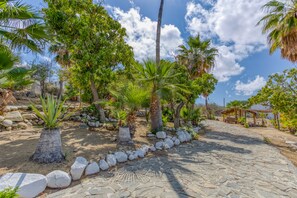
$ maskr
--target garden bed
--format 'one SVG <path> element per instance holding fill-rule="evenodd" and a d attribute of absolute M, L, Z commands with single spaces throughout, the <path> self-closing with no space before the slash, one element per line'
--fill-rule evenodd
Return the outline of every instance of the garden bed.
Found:
<path fill-rule="evenodd" d="M 59 164 L 39 164 L 29 161 L 30 156 L 33 154 L 40 135 L 41 128 L 34 128 L 29 130 L 25 130 L 0 132 L 0 175 L 10 172 L 40 173 L 45 175 L 54 170 L 62 170 L 68 172 L 70 167 L 77 156 L 83 156 L 89 160 L 98 161 L 101 155 L 103 157 L 110 152 L 133 149 L 134 150 L 144 144 L 148 144 L 154 142 L 145 136 L 148 131 L 147 124 L 143 118 L 137 118 L 136 133 L 134 139 L 134 145 L 126 146 L 122 145 L 118 145 L 115 139 L 117 137 L 118 131 L 110 131 L 102 127 L 91 131 L 85 128 L 79 128 L 80 122 L 64 122 L 62 125 L 62 138 L 63 148 L 66 155 L 66 161 Z"/>

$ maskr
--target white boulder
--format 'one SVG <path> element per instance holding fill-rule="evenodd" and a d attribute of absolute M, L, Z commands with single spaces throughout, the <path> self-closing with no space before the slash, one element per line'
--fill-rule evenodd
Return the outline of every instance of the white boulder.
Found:
<path fill-rule="evenodd" d="M 71 183 L 71 178 L 69 174 L 63 171 L 57 170 L 56 170 L 46 175 L 47 181 L 47 186 L 50 188 L 64 188 L 68 187 Z"/>
<path fill-rule="evenodd" d="M 0 122 L 2 122 L 5 118 L 2 116 L 0 116 Z"/>
<path fill-rule="evenodd" d="M 192 136 L 187 132 L 185 132 L 186 140 L 187 141 L 191 141 L 192 140 Z"/>
<path fill-rule="evenodd" d="M 37 196 L 44 191 L 47 185 L 47 180 L 45 176 L 40 174 L 17 173 L 16 173 L 7 173 L 1 176 L 0 177 L 0 191 L 10 187 L 13 188 L 18 187 L 18 189 L 17 193 L 20 197 L 25 198 L 32 198 Z"/>
<path fill-rule="evenodd" d="M 166 143 L 164 143 L 164 149 L 170 149 L 171 147 Z"/>
<path fill-rule="evenodd" d="M 14 123 L 10 120 L 4 120 L 2 123 L 3 126 L 7 127 L 11 127 L 13 124 Z"/>
<path fill-rule="evenodd" d="M 119 161 L 121 163 L 122 162 L 126 162 L 128 159 L 128 157 L 126 153 L 122 152 L 116 152 L 114 155 L 118 163 Z"/>
<path fill-rule="evenodd" d="M 135 155 L 137 155 L 137 157 L 142 158 L 144 158 L 145 154 L 145 152 L 141 149 L 139 149 L 135 151 Z"/>
<path fill-rule="evenodd" d="M 155 152 L 156 150 L 155 146 L 153 145 L 148 149 L 152 152 Z"/>
<path fill-rule="evenodd" d="M 160 141 L 156 143 L 155 146 L 157 150 L 162 150 L 162 148 L 164 144 L 164 142 Z"/>
<path fill-rule="evenodd" d="M 19 111 L 11 111 L 13 112 L 8 112 L 4 115 L 5 119 L 13 121 L 19 122 L 23 121 L 23 118 Z"/>
<path fill-rule="evenodd" d="M 103 171 L 108 169 L 109 167 L 108 163 L 104 160 L 103 159 L 99 161 L 99 166 L 102 171 L 103 169 Z"/>
<path fill-rule="evenodd" d="M 128 159 L 131 161 L 136 159 L 136 158 L 135 154 L 130 154 Z"/>
<path fill-rule="evenodd" d="M 167 135 L 164 131 L 160 131 L 156 133 L 156 137 L 160 139 L 165 139 Z"/>
<path fill-rule="evenodd" d="M 186 142 L 187 140 L 186 134 L 182 131 L 178 131 L 177 134 L 178 138 L 180 141 L 181 142 Z"/>
<path fill-rule="evenodd" d="M 85 175 L 90 175 L 98 173 L 100 170 L 99 165 L 95 162 L 90 163 L 88 166 L 87 166 L 85 171 Z"/>
<path fill-rule="evenodd" d="M 175 145 L 180 145 L 180 143 L 181 143 L 179 139 L 176 139 L 174 142 Z"/>
<path fill-rule="evenodd" d="M 117 162 L 117 160 L 115 156 L 111 154 L 108 154 L 106 157 L 106 162 L 108 163 L 109 167 L 115 166 Z"/>
<path fill-rule="evenodd" d="M 71 167 L 71 168 L 70 172 L 73 180 L 79 180 L 83 174 L 83 173 L 85 169 L 88 164 L 88 162 L 85 158 L 81 157 L 77 157 L 74 163 Z"/>
<path fill-rule="evenodd" d="M 172 136 L 172 141 L 174 142 L 177 138 L 175 135 L 173 138 Z"/>
<path fill-rule="evenodd" d="M 174 142 L 171 140 L 173 139 L 167 138 L 163 141 L 171 148 L 174 146 Z"/>

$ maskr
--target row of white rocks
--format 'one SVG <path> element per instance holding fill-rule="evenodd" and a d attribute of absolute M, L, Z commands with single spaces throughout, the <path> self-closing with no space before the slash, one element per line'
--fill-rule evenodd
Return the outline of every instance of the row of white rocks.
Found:
<path fill-rule="evenodd" d="M 60 170 L 56 170 L 44 176 L 40 174 L 14 173 L 8 173 L 0 177 L 0 191 L 6 188 L 11 187 L 13 188 L 18 187 L 18 193 L 20 197 L 29 198 L 35 197 L 44 191 L 46 187 L 53 188 L 66 188 L 70 185 L 72 180 L 78 180 L 84 175 L 92 175 L 100 172 L 100 170 L 105 171 L 114 166 L 118 163 L 123 163 L 129 160 L 131 161 L 139 158 L 143 158 L 150 152 L 155 152 L 156 150 L 169 149 L 180 144 L 180 143 L 190 141 L 192 138 L 188 132 L 184 131 L 178 131 L 176 136 L 171 137 L 164 132 L 159 132 L 155 135 L 161 140 L 150 146 L 148 145 L 144 145 L 140 148 L 134 151 L 125 151 L 127 152 L 120 151 L 113 154 L 109 154 L 103 159 L 99 160 L 99 162 L 88 162 L 88 160 L 83 157 L 77 157 L 70 170 L 70 174 Z"/>

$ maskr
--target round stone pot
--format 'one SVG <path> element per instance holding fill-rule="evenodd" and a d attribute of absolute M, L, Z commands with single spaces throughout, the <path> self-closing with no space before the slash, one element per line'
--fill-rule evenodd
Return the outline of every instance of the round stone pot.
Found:
<path fill-rule="evenodd" d="M 61 140 L 60 129 L 56 128 L 57 129 L 43 129 L 40 136 L 36 149 L 34 153 L 31 157 L 31 160 L 41 163 L 51 163 L 58 162 L 56 163 L 62 162 L 65 158 L 62 148 L 62 144 Z"/>
<path fill-rule="evenodd" d="M 121 142 L 127 142 L 131 141 L 131 136 L 130 132 L 129 127 L 119 127 L 118 141 Z"/>

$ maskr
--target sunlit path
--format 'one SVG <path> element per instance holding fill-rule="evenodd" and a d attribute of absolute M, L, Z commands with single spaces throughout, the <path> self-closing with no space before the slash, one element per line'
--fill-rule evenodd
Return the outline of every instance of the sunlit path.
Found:
<path fill-rule="evenodd" d="M 48 197 L 271 197 L 296 197 L 297 191 L 297 170 L 288 159 L 281 155 L 277 149 L 264 143 L 261 136 L 253 134 L 249 134 L 247 129 L 244 128 L 215 121 L 207 121 L 206 124 L 212 129 L 201 140 L 195 141 L 191 144 L 182 145 L 171 150 L 167 153 L 161 153 L 156 157 L 147 158 L 136 162 L 130 162 L 115 172 L 105 173 L 101 172 L 98 176 L 84 180 L 81 183 L 67 189 L 48 195 Z"/>

